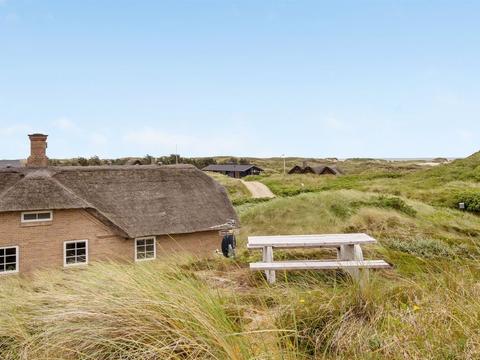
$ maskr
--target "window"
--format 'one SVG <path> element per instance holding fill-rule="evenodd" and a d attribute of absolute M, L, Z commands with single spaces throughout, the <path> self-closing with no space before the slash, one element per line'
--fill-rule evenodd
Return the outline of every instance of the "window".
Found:
<path fill-rule="evenodd" d="M 36 222 L 47 221 L 51 221 L 53 217 L 53 215 L 52 211 L 41 211 L 37 212 L 26 212 L 22 213 L 21 217 L 21 221 L 24 222 Z"/>
<path fill-rule="evenodd" d="M 88 264 L 88 240 L 81 240 L 79 241 L 68 241 L 64 243 L 64 266 L 70 266 Z"/>
<path fill-rule="evenodd" d="M 6 247 L 0 248 L 0 274 L 11 273 L 18 272 L 18 249 L 17 245 L 12 247 Z"/>
<path fill-rule="evenodd" d="M 156 246 L 155 237 L 147 237 L 145 238 L 137 238 L 135 241 L 135 257 L 136 261 L 150 260 L 156 258 Z"/>

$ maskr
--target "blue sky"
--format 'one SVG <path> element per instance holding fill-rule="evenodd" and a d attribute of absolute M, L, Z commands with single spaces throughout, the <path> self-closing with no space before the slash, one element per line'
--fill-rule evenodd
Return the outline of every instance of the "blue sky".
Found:
<path fill-rule="evenodd" d="M 49 133 L 49 157 L 93 156 L 111 157 L 171 154 L 177 149 L 184 156 L 222 155 L 253 156 L 280 156 L 393 157 L 466 156 L 480 149 L 480 1 L 364 0 L 349 1 L 219 0 L 124 1 L 120 0 L 0 0 L 0 158 L 22 158 L 28 155 L 27 132 Z"/>

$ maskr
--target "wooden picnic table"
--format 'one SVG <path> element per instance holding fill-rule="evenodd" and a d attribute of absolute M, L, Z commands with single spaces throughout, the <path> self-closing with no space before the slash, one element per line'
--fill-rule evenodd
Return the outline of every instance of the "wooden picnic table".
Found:
<path fill-rule="evenodd" d="M 373 268 L 390 268 L 389 264 L 382 260 L 364 260 L 361 245 L 377 243 L 375 239 L 366 234 L 360 233 L 355 233 L 351 234 L 327 234 L 305 235 L 249 236 L 248 239 L 247 249 L 262 249 L 263 261 L 250 264 L 250 269 L 265 271 L 268 283 L 274 283 L 276 279 L 275 270 L 312 270 L 343 269 L 350 273 L 354 279 L 359 280 L 360 278 L 359 270 Z M 274 261 L 273 256 L 273 252 L 274 248 L 284 249 L 297 248 L 337 248 L 337 259 L 327 260 L 306 260 Z"/>

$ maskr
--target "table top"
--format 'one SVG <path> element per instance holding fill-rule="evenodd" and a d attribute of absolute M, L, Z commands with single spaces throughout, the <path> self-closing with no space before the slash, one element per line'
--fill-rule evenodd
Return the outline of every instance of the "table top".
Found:
<path fill-rule="evenodd" d="M 249 236 L 247 248 L 277 247 L 275 248 L 315 247 L 337 247 L 343 245 L 369 244 L 376 243 L 376 240 L 368 235 L 363 233 L 354 233 L 350 234 L 325 234 L 303 235 L 287 235 L 265 236 Z"/>

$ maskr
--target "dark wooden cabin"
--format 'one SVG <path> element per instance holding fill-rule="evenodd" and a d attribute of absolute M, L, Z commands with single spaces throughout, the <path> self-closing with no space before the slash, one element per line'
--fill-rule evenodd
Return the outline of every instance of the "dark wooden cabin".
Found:
<path fill-rule="evenodd" d="M 243 165 L 239 164 L 211 164 L 201 170 L 208 171 L 220 173 L 235 178 L 241 178 L 250 175 L 258 175 L 264 170 L 252 164 Z"/>

